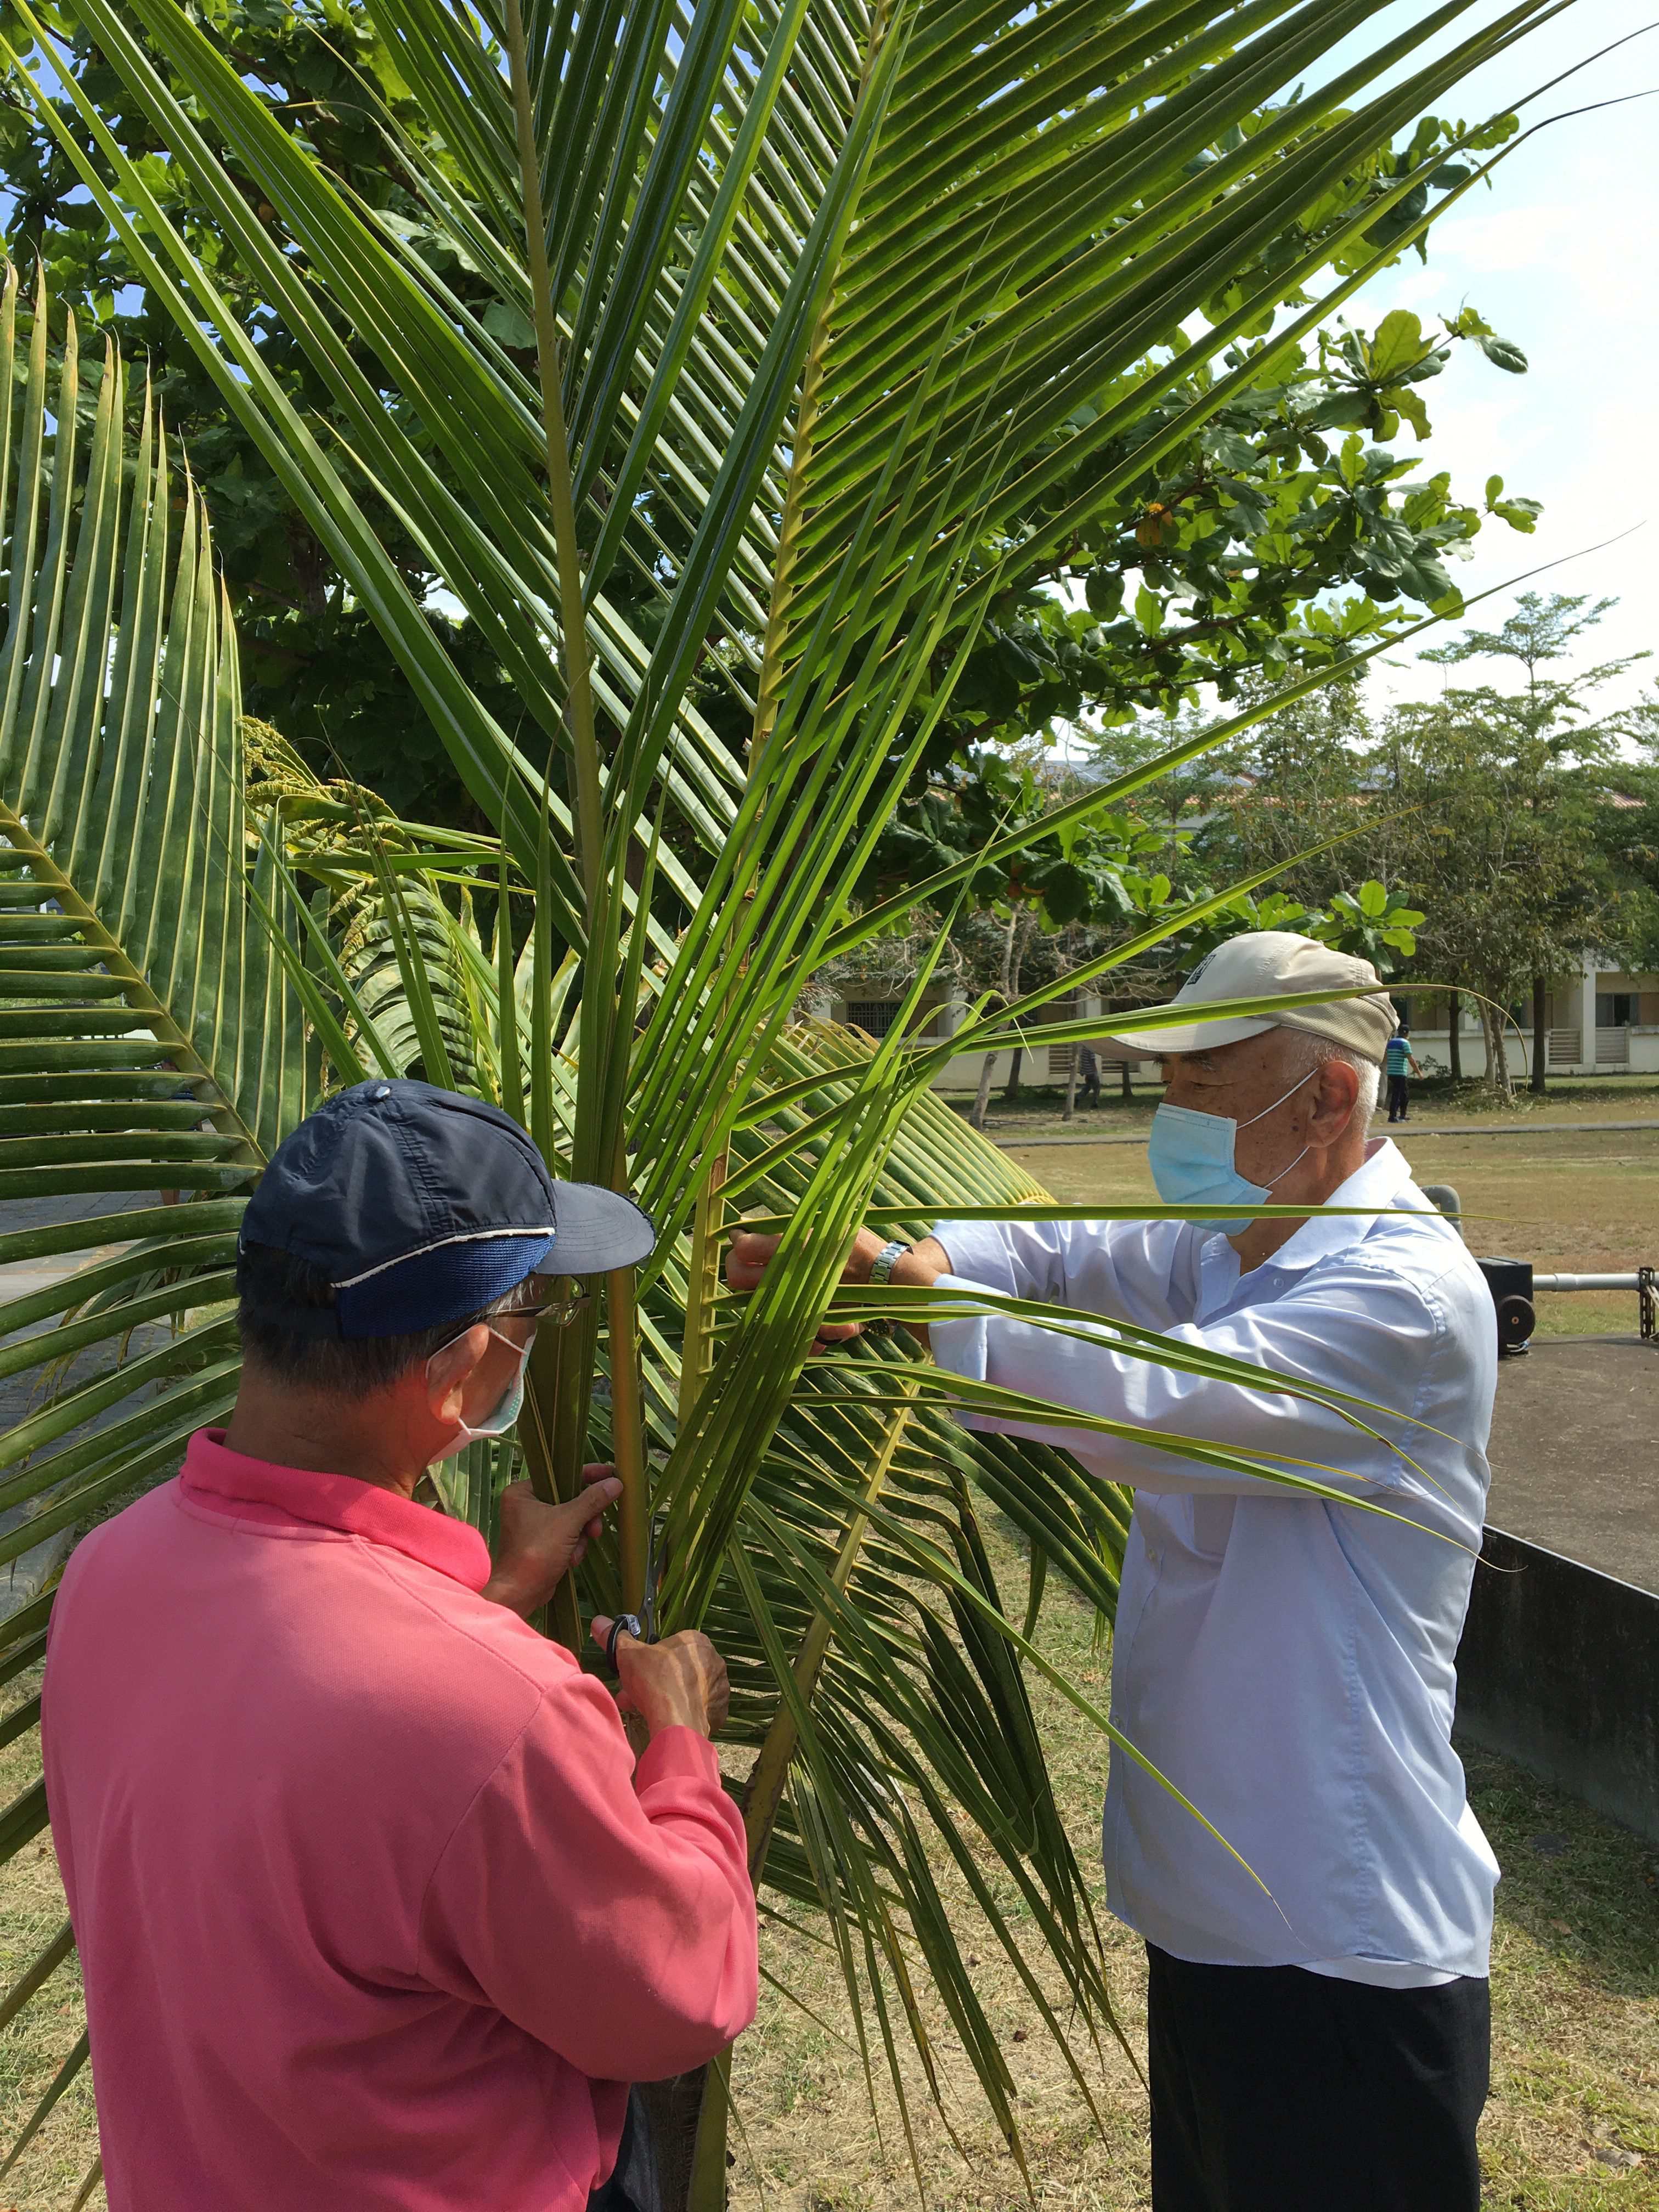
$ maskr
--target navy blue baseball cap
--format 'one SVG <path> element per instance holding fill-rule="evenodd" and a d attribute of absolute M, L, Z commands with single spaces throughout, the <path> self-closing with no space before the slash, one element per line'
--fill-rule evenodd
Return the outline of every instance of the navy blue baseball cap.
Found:
<path fill-rule="evenodd" d="M 244 1291 L 269 1319 L 301 1334 L 360 1338 L 406 1334 L 472 1315 L 535 1272 L 580 1277 L 631 1266 L 647 1257 L 655 1241 L 651 1219 L 627 1197 L 602 1188 L 554 1179 L 529 1135 L 507 1115 L 484 1103 L 413 1079 L 373 1079 L 334 1095 L 296 1127 L 275 1152 L 242 1219 L 239 1246 L 271 1246 L 325 1274 L 336 1294 L 329 1307 L 271 1306 L 244 1270 Z"/>

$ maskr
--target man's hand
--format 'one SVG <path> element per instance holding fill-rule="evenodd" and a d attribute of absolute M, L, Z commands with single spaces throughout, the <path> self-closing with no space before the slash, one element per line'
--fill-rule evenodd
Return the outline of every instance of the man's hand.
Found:
<path fill-rule="evenodd" d="M 482 1594 L 526 1618 L 548 1602 L 568 1571 L 583 1559 L 589 1540 L 600 1533 L 602 1512 L 620 1496 L 623 1486 L 609 1464 L 591 1464 L 583 1468 L 586 1491 L 573 1500 L 553 1505 L 538 1498 L 527 1480 L 511 1484 L 501 1492 L 499 1540 L 492 1574 Z"/>
<path fill-rule="evenodd" d="M 728 1251 L 726 1271 L 728 1287 L 740 1294 L 751 1294 L 759 1285 L 782 1239 L 778 1237 L 739 1231 L 733 1236 Z M 872 1231 L 863 1230 L 857 1232 L 842 1277 L 846 1283 L 867 1282 L 871 1267 L 886 1241 Z M 819 1327 L 813 1349 L 818 1350 L 859 1336 L 862 1326 L 855 1322 L 825 1322 Z"/>
<path fill-rule="evenodd" d="M 729 1288 L 739 1294 L 750 1294 L 759 1285 L 782 1239 L 740 1230 L 732 1236 L 725 1271 Z M 889 1279 L 903 1286 L 930 1286 L 939 1274 L 950 1272 L 949 1256 L 935 1239 L 927 1237 L 897 1261 Z M 872 1265 L 889 1241 L 884 1235 L 866 1228 L 857 1231 L 841 1278 L 847 1284 L 867 1284 Z M 860 1325 L 855 1322 L 825 1322 L 819 1328 L 814 1350 L 860 1335 Z M 904 1325 L 926 1345 L 927 1339 L 925 1327 L 915 1322 Z"/>
<path fill-rule="evenodd" d="M 643 1644 L 624 1632 L 617 1640 L 615 1658 L 619 1678 L 618 1703 L 622 1711 L 638 1713 L 652 1737 L 669 1727 L 684 1725 L 709 1737 L 725 1723 L 729 1707 L 729 1683 L 726 1664 L 706 1636 L 696 1631 L 682 1631 L 654 1644 Z M 604 1648 L 615 1625 L 610 1617 L 596 1616 L 591 1625 L 591 1637 Z"/>

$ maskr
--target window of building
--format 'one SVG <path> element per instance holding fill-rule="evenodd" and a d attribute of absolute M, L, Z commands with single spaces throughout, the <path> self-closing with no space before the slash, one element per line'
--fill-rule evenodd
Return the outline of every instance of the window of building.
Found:
<path fill-rule="evenodd" d="M 885 1036 L 902 1010 L 900 1002 L 890 1000 L 877 1001 L 848 1001 L 847 1007 L 847 1022 L 878 1040 Z"/>
<path fill-rule="evenodd" d="M 1638 994 L 1629 993 L 1597 993 L 1596 997 L 1596 1024 L 1598 1028 L 1620 1028 L 1632 1025 L 1637 1019 Z"/>

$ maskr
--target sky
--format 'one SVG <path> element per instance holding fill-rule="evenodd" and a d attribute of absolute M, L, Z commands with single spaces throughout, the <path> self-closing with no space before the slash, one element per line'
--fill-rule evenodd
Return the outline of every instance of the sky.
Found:
<path fill-rule="evenodd" d="M 1620 599 L 1583 653 L 1588 662 L 1653 649 L 1656 654 L 1601 695 L 1606 706 L 1628 703 L 1659 684 L 1659 96 L 1559 122 L 1528 142 L 1430 232 L 1426 267 L 1413 254 L 1368 285 L 1346 312 L 1370 329 L 1396 306 L 1431 319 L 1468 302 L 1528 356 L 1528 374 L 1509 376 L 1462 343 L 1441 377 L 1421 388 L 1434 430 L 1425 453 L 1433 469 L 1450 469 L 1455 487 L 1477 496 L 1489 474 L 1502 474 L 1507 491 L 1541 499 L 1545 513 L 1531 538 L 1488 519 L 1470 561 L 1453 571 L 1466 596 L 1633 529 L 1623 542 L 1560 567 L 1530 587 Z M 1654 0 L 1577 0 L 1560 17 L 1467 82 L 1438 108 L 1473 120 L 1515 102 L 1559 71 L 1659 17 Z M 1659 29 L 1601 58 L 1522 112 L 1522 122 L 1659 86 Z M 1374 692 L 1401 699 L 1434 696 L 1443 674 L 1402 653 L 1376 671 Z M 1421 8 L 1401 0 L 1367 24 L 1362 46 L 1372 50 Z M 1495 629 L 1513 602 L 1509 592 L 1487 602 L 1473 619 Z M 1501 676 L 1501 665 L 1477 663 L 1448 673 L 1464 683 Z M 1482 4 L 1471 17 L 1490 21 L 1498 10 Z M 1413 450 L 1404 425 L 1395 450 Z"/>

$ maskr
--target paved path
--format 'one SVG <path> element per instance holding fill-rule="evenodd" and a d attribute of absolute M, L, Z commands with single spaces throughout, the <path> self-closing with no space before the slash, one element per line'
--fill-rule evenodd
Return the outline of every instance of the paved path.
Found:
<path fill-rule="evenodd" d="M 1428 1126 L 1409 1121 L 1404 1125 L 1413 1137 L 1472 1139 L 1659 1130 L 1659 1118 L 1632 1121 L 1538 1123 L 1526 1121 L 1485 1126 Z M 1062 1146 L 1146 1145 L 1147 1128 L 1133 1133 L 1061 1136 L 1024 1136 L 993 1123 L 985 1132 L 1000 1147 L 1012 1152 Z M 1374 1133 L 1385 1133 L 1389 1125 L 1385 1122 L 1374 1124 Z"/>
<path fill-rule="evenodd" d="M 122 1212 L 137 1206 L 155 1204 L 156 1193 L 79 1194 L 37 1199 L 0 1201 L 0 1232 L 45 1227 L 64 1222 Z M 56 1283 L 123 1248 L 113 1245 L 94 1246 L 89 1240 L 87 1246 L 69 1253 L 0 1264 L 0 1300 L 19 1297 Z"/>
<path fill-rule="evenodd" d="M 0 1231 L 13 1231 L 118 1213 L 137 1204 L 153 1202 L 154 1194 L 78 1194 L 0 1202 Z M 0 1620 L 31 1602 L 58 1568 L 73 1540 L 73 1530 L 65 1528 L 0 1567 Z M 116 1244 L 94 1245 L 89 1231 L 88 1245 L 67 1253 L 0 1264 L 0 1300 L 19 1297 L 60 1282 L 125 1247 Z M 7 1431 L 40 1410 L 45 1393 L 41 1370 L 27 1369 L 0 1380 L 0 1431 Z M 64 1380 L 82 1384 L 110 1366 L 113 1348 L 106 1343 L 78 1355 Z M 49 1500 L 27 1499 L 0 1511 L 0 1533 L 8 1534 L 24 1523 Z M 131 1399 L 105 1408 L 84 1425 L 79 1434 L 88 1437 L 131 1412 Z M 162 1329 L 152 1323 L 137 1332 L 134 1350 L 148 1349 L 148 1340 L 161 1341 Z M 46 1338 L 56 1322 L 35 1323 L 27 1334 Z"/>
<path fill-rule="evenodd" d="M 1534 1338 L 1526 1356 L 1502 1359 L 1490 1456 L 1494 1474 L 1487 1516 L 1492 1525 L 1659 1593 L 1659 1347 L 1632 1337 Z"/>

